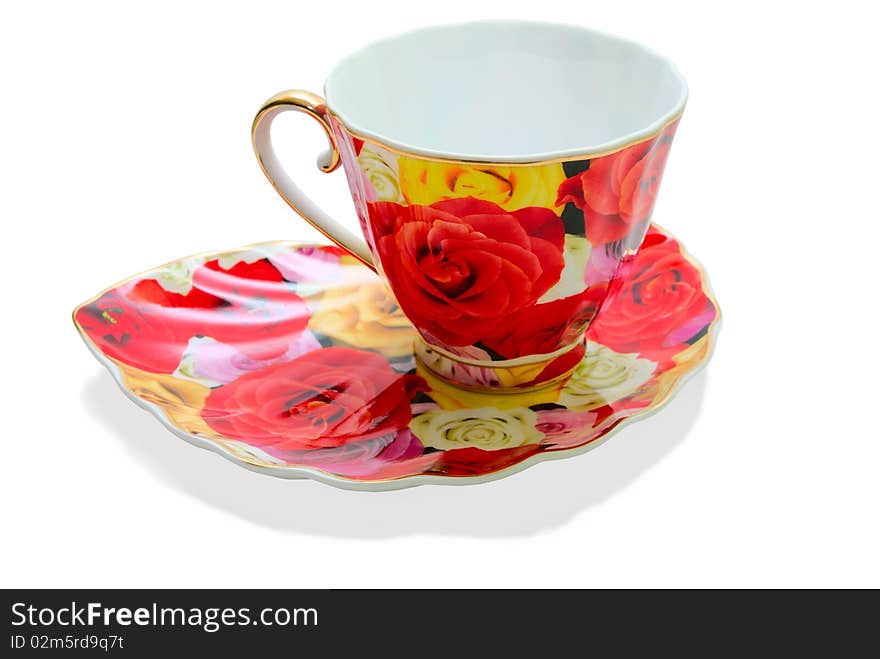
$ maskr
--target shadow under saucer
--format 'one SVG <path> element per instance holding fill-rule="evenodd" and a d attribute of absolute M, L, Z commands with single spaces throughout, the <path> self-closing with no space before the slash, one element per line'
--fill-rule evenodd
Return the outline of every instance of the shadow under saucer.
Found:
<path fill-rule="evenodd" d="M 565 524 L 583 511 L 615 495 L 665 457 L 686 438 L 698 416 L 707 382 L 706 371 L 697 374 L 647 423 L 634 423 L 612 435 L 615 440 L 584 456 L 538 463 L 516 476 L 472 487 L 429 486 L 369 495 L 328 487 L 310 480 L 296 482 L 259 476 L 178 440 L 131 403 L 104 371 L 96 372 L 83 388 L 82 401 L 91 415 L 122 441 L 134 457 L 166 484 L 209 505 L 255 524 L 280 531 L 343 538 L 379 539 L 421 534 L 473 537 L 510 537 L 531 535 Z"/>

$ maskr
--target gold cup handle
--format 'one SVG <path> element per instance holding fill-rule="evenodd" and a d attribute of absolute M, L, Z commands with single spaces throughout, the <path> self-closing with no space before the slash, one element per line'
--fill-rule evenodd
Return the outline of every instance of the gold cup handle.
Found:
<path fill-rule="evenodd" d="M 291 110 L 303 112 L 317 120 L 324 130 L 331 148 L 318 156 L 318 166 L 325 174 L 333 171 L 340 165 L 340 156 L 337 144 L 327 119 L 327 107 L 323 98 L 313 93 L 301 90 L 288 90 L 277 94 L 265 102 L 255 116 L 252 127 L 252 144 L 261 168 L 272 185 L 289 206 L 320 232 L 364 263 L 375 270 L 370 251 L 364 239 L 348 229 L 329 216 L 308 197 L 292 180 L 284 170 L 273 149 L 270 131 L 272 122 L 278 114 Z"/>

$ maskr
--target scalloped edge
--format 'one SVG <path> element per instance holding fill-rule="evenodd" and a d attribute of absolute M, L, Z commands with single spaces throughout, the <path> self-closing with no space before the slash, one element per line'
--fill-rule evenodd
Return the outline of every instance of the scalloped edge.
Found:
<path fill-rule="evenodd" d="M 618 421 L 602 435 L 581 446 L 538 453 L 508 467 L 486 474 L 471 476 L 446 476 L 438 474 L 422 474 L 383 480 L 354 480 L 309 467 L 280 466 L 272 467 L 250 463 L 234 454 L 226 448 L 207 439 L 188 434 L 174 425 L 162 408 L 133 394 L 125 385 L 116 363 L 99 351 L 82 330 L 78 323 L 74 322 L 80 336 L 92 354 L 111 374 L 122 392 L 138 406 L 155 416 L 170 432 L 192 445 L 210 451 L 248 470 L 265 475 L 293 480 L 312 480 L 346 490 L 374 492 L 393 491 L 424 485 L 472 485 L 491 482 L 513 475 L 540 463 L 574 457 L 599 447 L 630 424 L 648 419 L 665 407 L 693 377 L 703 370 L 714 354 L 723 320 L 722 312 L 713 291 L 706 270 L 692 256 L 676 236 L 653 222 L 654 227 L 676 240 L 683 256 L 699 270 L 705 292 L 716 308 L 716 317 L 710 325 L 706 335 L 709 344 L 704 358 L 680 377 L 659 402 Z M 74 311 L 119 285 L 163 266 L 158 266 L 127 278 L 77 306 Z M 279 243 L 301 246 L 322 244 L 291 241 L 270 241 L 259 245 Z M 253 245 L 210 253 L 223 254 L 248 248 Z M 171 263 L 200 256 L 194 255 L 176 259 Z"/>

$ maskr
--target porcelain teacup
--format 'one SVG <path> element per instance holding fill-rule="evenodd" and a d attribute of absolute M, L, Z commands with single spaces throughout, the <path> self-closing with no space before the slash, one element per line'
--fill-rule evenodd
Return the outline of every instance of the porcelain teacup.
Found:
<path fill-rule="evenodd" d="M 252 131 L 253 145 L 263 171 L 286 202 L 312 225 L 386 279 L 400 307 L 421 335 L 415 350 L 423 368 L 455 385 L 504 391 L 548 385 L 567 376 L 584 355 L 584 331 L 612 296 L 647 231 L 672 140 L 687 99 L 687 85 L 672 63 L 639 45 L 586 29 L 542 23 L 499 21 L 426 28 L 376 42 L 343 59 L 326 79 L 325 98 L 300 90 L 285 91 L 269 99 L 256 114 Z M 286 174 L 273 150 L 269 127 L 277 114 L 289 110 L 305 111 L 323 126 L 331 147 L 318 161 L 325 173 L 343 165 L 364 237 L 329 218 Z"/>

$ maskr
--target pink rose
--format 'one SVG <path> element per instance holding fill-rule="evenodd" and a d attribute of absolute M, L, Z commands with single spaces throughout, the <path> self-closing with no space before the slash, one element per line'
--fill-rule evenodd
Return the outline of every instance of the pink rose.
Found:
<path fill-rule="evenodd" d="M 285 451 L 269 448 L 267 452 L 287 463 L 312 467 L 335 474 L 350 477 L 368 477 L 378 471 L 423 455 L 424 449 L 421 441 L 406 428 L 393 434 L 343 445 L 339 447 L 308 450 Z"/>
<path fill-rule="evenodd" d="M 544 433 L 544 439 L 541 443 L 550 445 L 554 448 L 571 448 L 585 444 L 598 433 L 598 429 L 593 427 L 598 415 L 593 411 L 579 411 L 561 408 L 546 410 L 538 410 L 537 415 L 536 429 Z"/>

